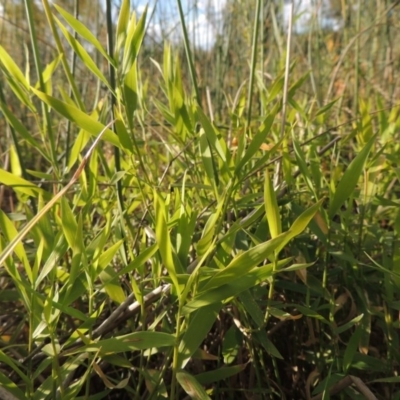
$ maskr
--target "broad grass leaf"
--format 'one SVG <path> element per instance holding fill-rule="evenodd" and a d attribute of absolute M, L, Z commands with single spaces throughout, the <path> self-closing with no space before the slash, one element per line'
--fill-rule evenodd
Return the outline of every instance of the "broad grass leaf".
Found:
<path fill-rule="evenodd" d="M 114 58 L 117 59 L 121 49 L 125 43 L 129 21 L 130 11 L 130 0 L 123 0 L 121 6 L 118 19 L 116 33 L 116 42 Z"/>
<path fill-rule="evenodd" d="M 289 236 L 287 241 L 284 245 L 293 238 L 301 234 L 308 225 L 320 207 L 324 199 L 322 199 L 307 209 L 298 217 L 296 219 L 291 226 L 288 232 Z M 281 247 L 278 251 L 279 251 L 283 248 Z"/>
<path fill-rule="evenodd" d="M 75 219 L 75 217 L 70 208 L 68 202 L 65 197 L 61 197 L 61 227 L 63 231 L 69 245 L 74 250 L 78 225 Z"/>
<path fill-rule="evenodd" d="M 14 225 L 4 212 L 0 208 L 0 225 L 1 231 L 7 241 L 11 242 L 18 234 L 18 232 Z M 32 283 L 32 273 L 29 262 L 23 245 L 20 241 L 15 247 L 14 251 L 18 258 L 23 264 L 29 279 Z"/>
<path fill-rule="evenodd" d="M 3 169 L 0 169 L 0 183 L 13 188 L 16 192 L 30 196 L 36 198 L 41 195 L 46 200 L 50 199 L 51 195 L 43 189 L 30 182 L 7 171 Z"/>
<path fill-rule="evenodd" d="M 251 317 L 255 323 L 257 328 L 260 328 L 264 323 L 264 315 L 256 301 L 254 299 L 250 291 L 244 291 L 244 292 L 240 294 L 239 299 L 240 302 Z"/>
<path fill-rule="evenodd" d="M 316 117 L 325 113 L 330 109 L 332 108 L 335 103 L 340 99 L 338 98 L 333 100 L 324 106 L 319 109 L 315 115 L 315 117 Z"/>
<path fill-rule="evenodd" d="M 368 372 L 370 374 L 374 372 L 384 373 L 386 374 L 390 371 L 392 371 L 392 365 L 387 359 L 383 358 L 376 358 L 372 356 L 355 352 L 351 366 L 352 368 Z"/>
<path fill-rule="evenodd" d="M 218 172 L 216 168 L 216 164 L 214 160 L 214 156 L 210 145 L 206 135 L 204 129 L 201 128 L 199 134 L 199 139 L 200 152 L 204 169 L 208 178 L 214 189 L 215 195 L 218 193 L 217 188 L 219 185 L 219 181 Z"/>
<path fill-rule="evenodd" d="M 191 399 L 196 400 L 211 400 L 204 389 L 201 385 L 196 379 L 195 377 L 184 371 L 180 371 L 175 375 L 178 381 L 184 390 L 190 397 Z"/>
<path fill-rule="evenodd" d="M 293 136 L 293 147 L 296 159 L 297 166 L 298 166 L 301 173 L 309 189 L 316 199 L 318 198 L 316 191 L 316 189 L 313 184 L 310 173 L 309 169 L 305 160 L 306 158 L 304 153 L 296 139 Z"/>
<path fill-rule="evenodd" d="M 88 143 L 90 139 L 90 133 L 85 130 L 81 129 L 78 134 L 71 149 L 69 158 L 68 167 L 69 171 L 71 169 L 80 156 L 81 151 L 83 150 Z"/>
<path fill-rule="evenodd" d="M 126 114 L 131 126 L 133 126 L 134 114 L 137 107 L 138 99 L 138 84 L 137 69 L 137 65 L 136 60 L 132 65 L 130 69 L 127 73 L 124 79 L 123 86 L 124 99 L 124 103 L 126 110 Z"/>
<path fill-rule="evenodd" d="M 146 6 L 138 23 L 136 25 L 136 18 L 134 14 L 133 14 L 129 24 L 127 35 L 124 48 L 124 52 L 122 64 L 122 77 L 124 77 L 130 70 L 135 61 L 142 43 L 145 31 L 145 25 L 148 7 Z"/>
<path fill-rule="evenodd" d="M 264 195 L 264 203 L 266 211 L 266 216 L 270 232 L 272 238 L 276 238 L 278 236 L 282 233 L 282 227 L 279 210 L 276 194 L 273 185 L 272 181 L 269 174 L 268 169 L 266 169 L 265 172 Z"/>
<path fill-rule="evenodd" d="M 226 268 L 218 272 L 204 285 L 200 287 L 200 291 L 206 292 L 213 288 L 218 287 L 231 282 L 247 274 L 248 272 L 261 263 L 271 255 L 279 248 L 283 247 L 287 242 L 292 232 L 288 231 L 264 243 L 262 243 L 236 256 Z"/>
<path fill-rule="evenodd" d="M 66 39 L 76 54 L 82 61 L 85 66 L 103 83 L 107 86 L 111 93 L 115 94 L 113 90 L 108 81 L 84 48 L 68 31 L 56 17 L 54 18 L 63 34 Z"/>
<path fill-rule="evenodd" d="M 145 382 L 146 388 L 150 394 L 150 398 L 152 397 L 156 398 L 160 400 L 166 399 L 169 397 L 165 383 L 163 377 L 163 371 L 147 368 L 143 368 L 140 372 L 143 376 Z"/>
<path fill-rule="evenodd" d="M 276 347 L 268 337 L 266 330 L 261 330 L 253 333 L 255 339 L 259 341 L 267 353 L 268 354 L 273 357 L 284 360 L 284 358 Z"/>
<path fill-rule="evenodd" d="M 59 303 L 63 304 L 63 306 L 71 306 L 70 310 L 73 309 L 74 305 L 73 303 L 86 295 L 88 289 L 86 283 L 84 281 L 83 274 L 77 278 L 72 283 L 68 276 L 66 280 L 68 284 L 64 286 L 60 292 L 60 298 Z M 91 319 L 87 319 L 87 324 L 88 322 L 90 326 L 93 322 L 93 315 Z M 101 311 L 103 307 L 100 305 L 96 310 L 97 313 L 99 309 Z M 81 324 L 80 328 L 84 327 Z"/>
<path fill-rule="evenodd" d="M 217 208 L 215 212 L 211 214 L 207 221 L 203 230 L 201 239 L 197 243 L 196 249 L 198 256 L 202 256 L 208 251 L 213 239 L 215 232 L 216 225 L 220 217 L 223 208 L 224 202 L 221 200 L 219 203 Z"/>
<path fill-rule="evenodd" d="M 44 278 L 57 266 L 58 260 L 62 258 L 65 254 L 68 248 L 68 244 L 66 238 L 62 232 L 58 232 L 55 238 L 53 248 L 43 267 L 41 269 L 39 275 L 35 281 L 35 288 L 37 288 Z"/>
<path fill-rule="evenodd" d="M 111 300 L 118 304 L 122 304 L 126 300 L 126 296 L 123 290 L 119 284 L 115 283 L 120 275 L 115 272 L 111 266 L 107 266 L 100 272 L 99 277 L 102 282 L 104 288 L 106 292 Z"/>
<path fill-rule="evenodd" d="M 93 370 L 92 368 L 83 368 L 80 372 L 78 377 L 64 389 L 62 397 L 63 400 L 70 400 L 79 399 L 79 393 L 82 389 L 85 383 L 87 383 Z M 79 356 L 68 359 L 68 363 L 64 363 L 58 370 L 57 379 L 64 381 L 80 367 L 82 366 L 82 361 L 86 360 L 89 357 L 80 355 Z M 54 393 L 54 377 L 51 375 L 43 381 L 41 379 L 41 385 L 35 388 L 34 395 L 29 399 L 36 400 L 50 399 L 52 396 L 48 394 Z M 40 371 L 40 375 L 37 370 L 35 372 L 37 376 L 43 375 L 45 371 L 49 369 L 50 365 L 45 366 L 45 361 L 52 359 L 48 356 L 43 363 L 43 371 Z M 90 396 L 94 400 L 98 398 L 95 396 Z"/>
<path fill-rule="evenodd" d="M 115 123 L 116 131 L 118 135 L 121 145 L 127 152 L 128 153 L 133 154 L 134 150 L 133 149 L 133 144 L 130 135 L 125 126 L 125 125 L 122 120 L 122 116 L 118 115 L 118 118 L 117 118 Z M 119 114 L 119 113 L 116 112 L 116 114 Z"/>
<path fill-rule="evenodd" d="M 224 380 L 233 376 L 241 372 L 246 368 L 247 364 L 240 364 L 232 366 L 224 366 L 220 368 L 202 373 L 194 376 L 199 383 L 204 385 Z"/>
<path fill-rule="evenodd" d="M 288 91 L 288 97 L 290 102 L 290 98 L 292 98 L 297 90 L 298 89 L 302 86 L 303 86 L 304 82 L 308 80 L 310 72 L 311 71 L 309 71 L 304 74 L 290 87 Z M 291 70 L 294 68 L 295 64 L 293 63 L 291 66 Z"/>
<path fill-rule="evenodd" d="M 180 286 L 177 277 L 177 273 L 184 273 L 184 271 L 176 271 L 173 255 L 173 251 L 169 232 L 167 224 L 166 215 L 165 205 L 164 201 L 158 193 L 154 190 L 155 212 L 156 224 L 155 231 L 156 235 L 156 239 L 163 263 L 167 270 L 173 284 L 178 294 L 181 292 Z"/>
<path fill-rule="evenodd" d="M 64 355 L 69 355 L 78 353 L 93 352 L 103 354 L 112 354 L 136 350 L 143 350 L 152 348 L 173 347 L 176 341 L 175 336 L 164 332 L 143 331 L 101 340 L 75 349 L 65 350 Z"/>
<path fill-rule="evenodd" d="M 116 66 L 115 61 L 110 57 L 97 39 L 83 23 L 78 20 L 58 5 L 53 3 L 54 6 L 57 10 L 63 17 L 70 26 L 82 37 L 94 46 L 115 68 Z"/>
<path fill-rule="evenodd" d="M 332 219 L 339 209 L 350 196 L 353 192 L 362 173 L 365 164 L 372 147 L 377 137 L 375 134 L 368 142 L 360 152 L 352 161 L 344 173 L 342 178 L 336 188 L 330 203 L 329 212 L 329 217 Z"/>
<path fill-rule="evenodd" d="M 227 151 L 227 147 L 225 142 L 223 139 L 219 140 L 216 133 L 215 129 L 207 117 L 202 110 L 200 106 L 197 106 L 196 111 L 197 115 L 207 137 L 208 141 L 210 145 L 217 153 L 223 162 L 226 167 L 227 163 L 227 159 L 226 155 Z"/>
<path fill-rule="evenodd" d="M 23 86 L 25 90 L 29 91 L 29 84 L 25 78 L 24 74 L 22 72 L 12 58 L 4 48 L 0 45 L 0 61 L 3 65 L 8 74 L 19 84 Z"/>
<path fill-rule="evenodd" d="M 244 340 L 243 333 L 236 327 L 237 326 L 233 324 L 225 333 L 223 338 L 222 349 L 222 353 L 224 364 L 228 365 L 234 362 L 243 344 L 243 338 Z"/>
<path fill-rule="evenodd" d="M 45 160 L 50 161 L 51 157 L 43 150 L 41 145 L 34 139 L 32 135 L 25 127 L 15 116 L 8 108 L 6 104 L 0 101 L 0 108 L 2 112 L 6 118 L 8 123 L 14 128 L 17 133 L 21 135 L 22 139 L 26 140 L 30 144 L 32 149 L 39 152 L 40 155 L 44 157 Z"/>
<path fill-rule="evenodd" d="M 187 265 L 187 262 L 190 251 L 190 247 L 192 244 L 192 238 L 194 231 L 196 227 L 197 213 L 193 212 L 189 215 L 185 212 L 183 212 L 180 217 L 178 223 L 176 239 L 176 244 L 177 254 L 182 265 L 183 266 Z"/>
<path fill-rule="evenodd" d="M 20 369 L 20 363 L 15 363 L 14 359 L 11 358 L 0 349 L 0 361 L 3 365 L 7 365 L 11 367 L 14 372 L 18 375 L 20 379 L 28 385 L 32 382 L 30 382 L 31 377 L 29 377 L 22 372 L 24 371 Z M 15 385 L 10 384 L 10 383 L 6 377 L 0 372 L 0 382 L 3 381 L 7 382 L 7 383 L 6 387 L 11 388 Z M 24 398 L 26 397 L 21 397 Z"/>
<path fill-rule="evenodd" d="M 142 268 L 145 263 L 157 252 L 158 248 L 158 247 L 157 243 L 156 243 L 152 245 L 148 247 L 147 247 L 130 262 L 127 266 L 122 269 L 119 273 L 120 276 L 124 275 L 136 270 L 140 272 L 142 271 Z"/>
<path fill-rule="evenodd" d="M 11 171 L 14 175 L 18 176 L 22 176 L 22 170 L 20 160 L 14 144 L 10 144 L 9 148 L 10 164 Z"/>
<path fill-rule="evenodd" d="M 58 65 L 62 59 L 63 55 L 59 54 L 51 63 L 47 64 L 42 74 L 43 81 L 45 84 L 49 82 Z M 38 80 L 35 86 L 36 89 L 40 89 L 40 83 Z"/>
<path fill-rule="evenodd" d="M 294 307 L 301 313 L 305 316 L 308 317 L 316 319 L 321 321 L 328 325 L 331 323 L 327 320 L 320 314 L 314 310 L 308 307 L 302 306 L 298 304 L 293 304 Z"/>
<path fill-rule="evenodd" d="M 104 128 L 103 124 L 97 121 L 79 109 L 42 92 L 32 88 L 32 90 L 41 100 L 70 121 L 76 123 L 80 128 L 85 130 L 95 137 L 97 137 Z M 117 135 L 109 129 L 106 129 L 102 138 L 117 147 L 121 147 L 121 145 Z"/>
<path fill-rule="evenodd" d="M 254 155 L 259 150 L 261 145 L 265 142 L 267 137 L 270 132 L 273 122 L 277 112 L 277 106 L 275 106 L 271 113 L 266 117 L 252 140 L 248 146 L 244 155 L 240 160 L 236 168 L 236 175 L 240 175 L 240 173 L 243 168 Z"/>
<path fill-rule="evenodd" d="M 72 255 L 72 259 L 70 264 L 69 273 L 68 285 L 67 286 L 69 291 L 74 286 L 76 281 L 82 273 L 83 271 L 87 270 L 88 260 L 85 253 L 84 248 L 84 242 L 83 223 L 82 214 L 80 214 L 77 223 L 75 222 L 75 218 L 73 223 L 76 227 L 75 236 L 71 238 L 72 242 L 71 249 L 73 250 Z M 63 230 L 64 234 L 69 235 L 70 232 L 66 233 L 71 227 L 70 225 L 67 229 L 64 225 Z"/>
<path fill-rule="evenodd" d="M 375 379 L 369 382 L 372 383 L 400 383 L 400 376 L 392 376 L 394 377 L 383 378 Z"/>
<path fill-rule="evenodd" d="M 270 89 L 269 94 L 267 101 L 267 103 L 269 103 L 273 100 L 279 95 L 283 92 L 284 81 L 284 77 L 282 73 L 277 77 L 273 83 Z"/>
<path fill-rule="evenodd" d="M 28 398 L 24 395 L 24 394 L 18 387 L 16 384 L 0 371 L 0 385 L 2 389 L 0 393 L 2 399 L 7 400 L 24 400 Z M 1 362 L 3 363 L 7 366 L 7 363 Z M 11 359 L 7 357 L 10 361 L 11 361 Z M 28 382 L 25 384 L 29 384 Z"/>
<path fill-rule="evenodd" d="M 235 296 L 248 289 L 249 289 L 266 280 L 272 276 L 273 272 L 272 263 L 265 266 L 254 268 L 245 275 L 240 278 L 206 291 L 203 291 L 197 295 L 183 307 L 183 315 L 187 315 L 200 308 L 215 303 L 223 302 Z M 288 261 L 284 260 L 278 262 L 278 265 L 283 265 Z"/>
<path fill-rule="evenodd" d="M 119 276 L 121 276 L 121 273 L 117 273 L 114 268 L 109 265 L 117 252 L 120 248 L 124 240 L 120 240 L 113 245 L 99 256 L 98 267 L 101 271 L 99 275 L 102 282 L 107 293 L 112 300 L 119 304 L 121 304 L 126 298 L 125 294 L 121 287 L 119 283 Z"/>
<path fill-rule="evenodd" d="M 196 350 L 200 347 L 201 343 L 205 340 L 207 335 L 216 319 L 220 310 L 222 307 L 222 303 L 218 303 L 199 309 L 191 315 L 185 332 L 181 338 L 178 353 L 178 368 L 184 368 Z"/>
<path fill-rule="evenodd" d="M 335 328 L 335 332 L 338 336 L 339 335 L 352 327 L 356 324 L 360 322 L 360 321 L 364 316 L 364 314 L 360 314 L 348 322 L 343 325 L 339 326 L 340 327 Z"/>

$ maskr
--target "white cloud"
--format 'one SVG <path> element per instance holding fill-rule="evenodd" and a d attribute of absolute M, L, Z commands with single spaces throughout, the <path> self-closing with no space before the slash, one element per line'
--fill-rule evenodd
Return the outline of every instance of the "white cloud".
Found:
<path fill-rule="evenodd" d="M 340 20 L 329 16 L 329 12 L 330 6 L 328 0 L 293 0 L 293 31 L 296 33 L 304 33 L 309 31 L 311 24 L 316 20 L 322 28 L 334 30 L 338 30 L 341 28 L 342 24 Z M 285 3 L 283 7 L 283 24 L 286 30 L 288 26 L 289 17 L 291 5 L 290 3 Z"/>
<path fill-rule="evenodd" d="M 183 2 L 184 7 L 183 11 L 185 16 L 186 27 L 188 31 L 189 39 L 197 46 L 204 48 L 209 48 L 213 46 L 217 34 L 222 24 L 222 12 L 227 0 L 199 0 L 196 2 L 189 1 Z M 165 0 L 156 3 L 156 9 L 153 18 L 148 27 L 148 34 L 152 36 L 155 40 L 161 41 L 164 37 L 174 43 L 179 42 L 182 38 L 182 31 L 177 6 L 175 1 Z M 151 14 L 152 4 L 150 4 L 149 15 Z M 139 4 L 138 11 L 142 4 Z"/>

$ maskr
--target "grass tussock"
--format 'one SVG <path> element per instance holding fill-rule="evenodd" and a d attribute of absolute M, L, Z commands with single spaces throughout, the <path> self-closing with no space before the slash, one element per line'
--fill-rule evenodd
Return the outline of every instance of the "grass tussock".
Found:
<path fill-rule="evenodd" d="M 1 27 L 0 144 L 0 397 L 10 399 L 321 399 L 336 398 L 399 399 L 400 222 L 398 70 L 398 28 L 394 21 L 400 12 L 396 3 L 381 1 L 365 9 L 344 1 L 334 9 L 344 22 L 340 32 L 324 31 L 313 19 L 309 33 L 287 34 L 279 28 L 279 7 L 259 0 L 251 10 L 245 2 L 227 1 L 222 31 L 211 49 L 192 46 L 183 2 L 176 2 L 183 35 L 181 44 L 152 41 L 146 30 L 154 14 L 147 9 L 137 17 L 127 0 L 117 10 L 110 4 L 75 2 L 75 6 L 25 1 L 4 5 Z M 15 44 L 27 42 L 23 54 Z"/>

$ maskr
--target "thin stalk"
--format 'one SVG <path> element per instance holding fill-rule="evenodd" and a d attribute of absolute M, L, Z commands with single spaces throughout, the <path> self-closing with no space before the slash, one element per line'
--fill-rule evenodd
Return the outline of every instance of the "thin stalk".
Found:
<path fill-rule="evenodd" d="M 286 55 L 285 75 L 284 80 L 282 112 L 282 117 L 280 135 L 280 139 L 282 140 L 284 136 L 286 121 L 287 104 L 288 88 L 289 77 L 290 67 L 291 43 L 292 39 L 293 11 L 293 0 L 290 4 L 290 8 L 288 26 L 287 46 Z M 282 158 L 277 165 L 274 180 L 274 186 L 276 187 L 279 185 L 282 168 Z"/>
<path fill-rule="evenodd" d="M 357 9 L 357 15 L 356 24 L 357 38 L 355 48 L 354 72 L 355 80 L 354 86 L 353 109 L 353 113 L 355 117 L 358 112 L 358 108 L 359 86 L 359 70 L 360 48 L 360 37 L 358 34 L 360 32 L 361 20 L 361 5 L 360 0 L 358 0 Z"/>
<path fill-rule="evenodd" d="M 110 57 L 114 54 L 113 31 L 112 13 L 112 9 L 111 0 L 106 0 L 106 10 L 107 32 L 107 46 Z M 124 225 L 124 218 L 123 216 L 125 208 L 123 200 L 122 185 L 121 179 L 116 182 L 117 195 L 120 215 L 120 223 Z M 113 91 L 116 92 L 116 85 L 115 70 L 112 64 L 108 63 L 109 71 L 110 85 Z M 119 148 L 116 145 L 114 148 L 115 166 L 116 172 L 121 172 L 121 160 Z M 116 99 L 114 95 L 110 92 L 110 97 L 112 120 L 115 121 L 115 115 Z M 125 259 L 128 252 L 126 242 L 124 239 L 123 244 Z M 111 128 L 115 133 L 115 123 L 113 123 Z M 121 229 L 121 233 L 124 237 L 124 229 Z M 123 261 L 127 264 L 126 260 Z"/>
<path fill-rule="evenodd" d="M 181 331 L 181 307 L 184 305 L 179 302 L 179 306 L 177 314 L 176 323 L 176 339 L 173 351 L 172 377 L 171 386 L 170 396 L 170 400 L 174 400 L 177 396 L 176 373 L 177 375 L 179 364 L 178 366 L 179 348 L 179 339 Z"/>
<path fill-rule="evenodd" d="M 67 123 L 66 135 L 65 152 L 65 167 L 68 165 L 69 161 L 69 153 L 70 143 L 71 131 L 72 125 L 70 120 L 68 120 Z M 71 51 L 71 75 L 74 79 L 75 76 L 76 64 L 76 55 L 75 51 Z M 79 0 L 75 0 L 74 3 L 74 16 L 77 20 L 79 17 Z M 73 90 L 71 84 L 69 87 L 69 97 L 72 97 L 73 93 Z M 75 40 L 78 40 L 78 36 L 76 31 L 74 31 L 74 36 Z"/>
<path fill-rule="evenodd" d="M 177 2 L 179 13 L 182 30 L 184 43 L 185 52 L 189 68 L 189 71 L 194 89 L 195 93 L 196 102 L 201 106 L 201 101 L 200 94 L 198 86 L 193 60 L 190 48 L 190 44 L 188 34 L 186 27 L 183 11 L 182 7 L 181 0 L 177 0 Z"/>
<path fill-rule="evenodd" d="M 268 295 L 266 312 L 263 326 L 267 326 L 270 316 L 271 305 L 273 298 L 275 287 L 275 274 L 278 269 L 278 258 L 279 254 L 275 254 L 273 263 L 273 267 L 270 284 L 269 283 L 269 288 Z"/>
<path fill-rule="evenodd" d="M 45 83 L 44 83 L 41 64 L 36 32 L 31 0 L 25 0 L 25 5 L 30 36 L 34 61 L 40 87 L 40 90 L 45 93 L 46 93 Z M 47 138 L 50 144 L 50 153 L 55 173 L 56 172 L 57 160 L 56 147 L 55 142 L 50 115 L 49 111 L 47 106 L 42 102 L 42 111 L 45 125 L 44 130 L 47 134 Z"/>
<path fill-rule="evenodd" d="M 255 73 L 257 61 L 257 47 L 258 35 L 260 23 L 261 10 L 261 6 L 262 0 L 257 0 L 255 17 L 254 24 L 254 28 L 252 42 L 252 46 L 251 67 L 249 80 L 248 93 L 248 105 L 246 123 L 246 132 L 250 125 L 252 112 L 252 99 L 254 88 Z"/>
<path fill-rule="evenodd" d="M 83 111 L 85 111 L 85 107 L 81 99 L 80 94 L 70 70 L 68 63 L 66 59 L 64 50 L 54 22 L 54 19 L 49 5 L 48 0 L 43 0 L 43 3 L 47 19 L 51 29 L 52 33 L 52 37 L 55 41 L 58 53 L 62 55 L 61 60 L 62 65 L 67 78 L 68 82 L 71 87 L 76 102 L 78 107 Z"/>
<path fill-rule="evenodd" d="M 21 169 L 21 173 L 23 178 L 28 181 L 30 180 L 25 167 L 24 159 L 23 159 L 19 141 L 17 135 L 13 126 L 9 123 L 8 122 L 8 127 L 9 127 L 15 148 Z M 32 207 L 33 213 L 36 214 L 37 212 L 36 199 L 32 197 L 30 197 L 30 203 Z M 5 106 L 7 104 L 4 95 L 1 82 L 0 83 L 0 100 L 4 105 Z"/>

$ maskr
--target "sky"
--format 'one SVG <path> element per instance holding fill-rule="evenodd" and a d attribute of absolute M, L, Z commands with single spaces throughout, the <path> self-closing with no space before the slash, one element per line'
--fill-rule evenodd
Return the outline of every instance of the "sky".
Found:
<path fill-rule="evenodd" d="M 206 49 L 212 47 L 217 33 L 222 25 L 222 12 L 226 4 L 226 0 L 195 0 L 197 1 L 182 0 L 182 7 L 190 40 L 198 46 Z M 149 4 L 148 19 L 151 14 L 152 18 L 149 24 L 148 33 L 155 36 L 158 40 L 165 34 L 171 41 L 178 41 L 182 35 L 178 9 L 176 0 L 152 0 L 148 1 L 140 0 L 132 1 L 139 15 L 147 3 Z"/>
<path fill-rule="evenodd" d="M 181 0 L 190 40 L 200 47 L 206 49 L 212 47 L 217 34 L 222 25 L 222 14 L 227 0 Z M 147 2 L 149 6 L 148 19 L 151 14 L 153 16 L 149 24 L 148 33 L 158 40 L 166 36 L 172 42 L 179 41 L 182 35 L 177 4 L 177 0 L 151 0 L 147 1 L 143 0 L 133 0 L 132 3 L 140 15 Z M 323 13 L 329 6 L 329 0 L 294 0 L 294 24 L 293 29 L 295 33 L 305 33 L 316 15 L 324 27 L 336 30 L 340 29 L 340 23 L 332 18 L 322 17 Z M 284 1 L 283 10 L 283 27 L 287 26 L 287 22 L 289 18 L 290 1 Z"/>

